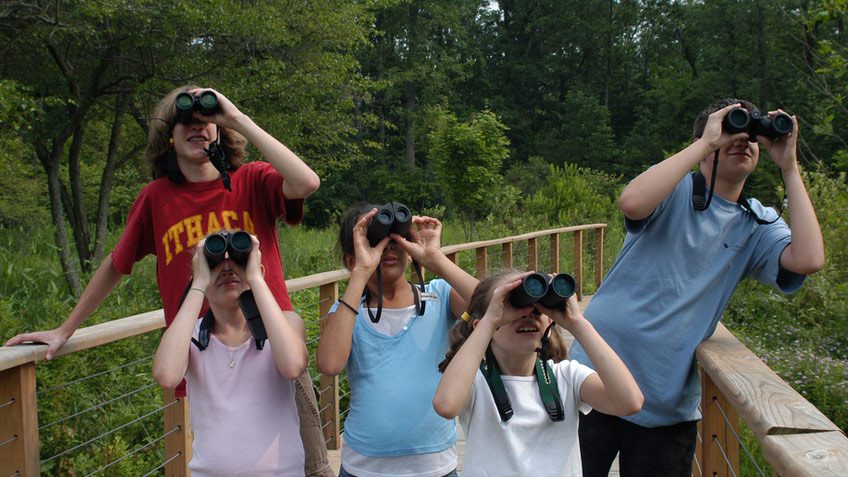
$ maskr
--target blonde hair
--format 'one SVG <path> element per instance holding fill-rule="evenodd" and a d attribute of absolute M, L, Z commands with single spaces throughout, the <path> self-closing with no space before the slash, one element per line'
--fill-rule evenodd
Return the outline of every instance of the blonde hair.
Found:
<path fill-rule="evenodd" d="M 474 330 L 473 322 L 482 318 L 491 302 L 492 294 L 495 288 L 505 282 L 507 278 L 520 274 L 521 272 L 515 269 L 502 269 L 491 274 L 479 282 L 472 295 L 466 312 L 469 316 L 468 320 L 457 320 L 451 329 L 449 334 L 450 346 L 445 358 L 438 366 L 439 372 L 444 372 L 452 359 Z M 561 335 L 556 329 L 552 329 L 549 338 L 547 352 L 548 358 L 557 363 L 567 358 L 567 350 L 565 342 Z"/>
<path fill-rule="evenodd" d="M 188 84 L 174 89 L 164 96 L 154 108 L 148 129 L 148 139 L 144 159 L 151 167 L 154 179 L 168 175 L 165 163 L 167 154 L 172 148 L 171 141 L 176 118 L 175 98 L 178 94 L 200 88 L 198 85 Z M 229 128 L 221 127 L 219 142 L 227 155 L 227 159 L 233 169 L 238 168 L 246 155 L 245 147 L 248 141 L 241 134 Z"/>

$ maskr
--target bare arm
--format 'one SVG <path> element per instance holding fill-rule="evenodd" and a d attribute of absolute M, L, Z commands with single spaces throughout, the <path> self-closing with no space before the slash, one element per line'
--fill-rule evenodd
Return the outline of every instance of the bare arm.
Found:
<path fill-rule="evenodd" d="M 76 305 L 66 320 L 58 327 L 51 330 L 19 334 L 6 342 L 4 346 L 10 346 L 29 341 L 48 344 L 46 359 L 52 359 L 57 351 L 63 346 L 85 319 L 89 317 L 121 280 L 123 276 L 113 265 L 111 255 L 108 255 L 102 262 L 89 282 Z"/>
<path fill-rule="evenodd" d="M 305 198 L 317 190 L 320 184 L 320 177 L 291 150 L 255 123 L 252 119 L 241 112 L 232 102 L 219 92 L 215 91 L 219 101 L 221 112 L 213 116 L 211 122 L 235 130 L 244 136 L 251 143 L 255 146 L 284 179 L 282 188 L 285 196 L 290 199 Z"/>
<path fill-rule="evenodd" d="M 733 104 L 713 113 L 709 117 L 702 136 L 684 149 L 648 169 L 635 178 L 624 188 L 619 199 L 619 206 L 625 216 L 632 220 L 640 220 L 648 217 L 671 192 L 684 176 L 703 159 L 724 145 L 738 138 L 746 136 L 747 133 L 739 133 L 732 135 L 722 131 L 721 123 L 725 115 L 731 110 L 741 105 Z"/>
<path fill-rule="evenodd" d="M 411 231 L 412 240 L 410 241 L 396 234 L 391 234 L 393 240 L 426 269 L 431 271 L 447 281 L 452 287 L 450 307 L 453 315 L 458 317 L 465 311 L 472 294 L 478 283 L 477 279 L 448 259 L 441 250 L 440 239 L 442 228 L 441 222 L 435 218 L 414 216 L 413 221 L 413 227 Z"/>
<path fill-rule="evenodd" d="M 507 294 L 521 283 L 523 276 L 497 287 L 492 293 L 492 300 L 484 316 L 476 324 L 474 330 L 449 363 L 440 381 L 432 403 L 436 413 L 447 419 L 455 418 L 470 400 L 473 381 L 482 360 L 495 332 L 504 320 L 505 302 Z"/>
<path fill-rule="evenodd" d="M 783 176 L 789 203 L 791 238 L 791 242 L 783 251 L 780 258 L 781 267 L 793 272 L 806 275 L 819 271 L 824 267 L 825 260 L 823 240 L 819 224 L 813 207 L 802 179 L 797 160 L 796 146 L 798 131 L 798 123 L 796 118 L 792 115 L 793 131 L 785 137 L 774 143 L 762 137 L 758 138 L 769 151 L 771 158 L 779 167 Z M 784 112 L 779 110 L 771 112 L 771 114 Z"/>
<path fill-rule="evenodd" d="M 334 312 L 328 315 L 318 344 L 317 359 L 318 368 L 322 374 L 330 376 L 337 375 L 343 371 L 347 363 L 352 345 L 352 338 L 356 314 L 351 308 L 356 309 L 370 277 L 374 272 L 379 264 L 382 253 L 390 239 L 387 237 L 374 247 L 370 247 L 366 234 L 368 223 L 376 213 L 377 209 L 373 209 L 359 219 L 353 229 L 355 256 L 355 261 L 347 287 L 341 299 L 346 305 L 340 304 Z"/>
<path fill-rule="evenodd" d="M 152 372 L 155 382 L 165 389 L 175 389 L 185 377 L 189 363 L 189 354 L 193 332 L 205 298 L 205 293 L 211 280 L 209 267 L 202 250 L 205 239 L 198 244 L 192 259 L 192 268 L 193 276 L 191 288 L 185 298 L 173 322 L 165 330 L 153 359 Z"/>
<path fill-rule="evenodd" d="M 591 360 L 597 373 L 591 375 L 585 379 L 580 389 L 580 399 L 602 413 L 620 416 L 634 414 L 640 410 L 644 401 L 644 396 L 626 366 L 612 349 L 597 332 L 590 322 L 584 318 L 577 302 L 576 297 L 572 295 L 567 302 L 564 310 L 555 310 L 542 307 L 541 310 L 570 332 L 582 346 Z"/>

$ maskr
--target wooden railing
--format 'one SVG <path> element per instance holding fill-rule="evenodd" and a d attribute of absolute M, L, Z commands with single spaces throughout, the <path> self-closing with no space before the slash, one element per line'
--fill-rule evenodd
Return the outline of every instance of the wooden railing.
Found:
<path fill-rule="evenodd" d="M 778 474 L 785 475 L 848 475 L 848 441 L 835 425 L 795 392 L 721 326 L 714 336 L 700 347 L 698 353 L 704 376 L 704 418 L 701 427 L 702 444 L 698 448 L 698 475 L 738 475 L 738 442 L 732 435 L 737 434 L 738 414 L 753 428 L 767 459 Z M 38 416 L 35 363 L 45 358 L 45 345 L 24 345 L 0 349 L 0 476 L 14 475 L 37 476 L 40 471 Z M 499 239 L 442 247 L 445 253 L 454 263 L 462 263 L 461 253 L 474 250 L 473 268 L 479 278 L 485 277 L 491 267 L 513 267 L 560 272 L 561 234 L 572 234 L 573 251 L 568 270 L 576 279 L 578 296 L 582 297 L 584 289 L 584 233 L 590 231 L 594 236 L 594 285 L 599 287 L 603 273 L 604 223 L 546 230 Z M 157 330 L 165 326 L 162 311 L 158 310 L 78 330 L 56 356 L 65 355 Z M 187 401 L 166 395 L 164 418 L 165 459 L 162 466 L 166 475 L 186 475 L 191 445 Z M 349 277 L 344 269 L 287 280 L 289 292 L 319 289 L 318 316 L 324 318 L 339 294 L 339 285 Z M 339 448 L 341 432 L 338 377 L 320 376 L 319 399 L 328 447 Z"/>

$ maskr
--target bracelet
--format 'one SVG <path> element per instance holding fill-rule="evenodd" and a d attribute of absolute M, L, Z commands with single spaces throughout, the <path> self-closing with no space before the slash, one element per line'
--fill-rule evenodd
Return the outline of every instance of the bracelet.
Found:
<path fill-rule="evenodd" d="M 343 305 L 353 312 L 355 314 L 353 315 L 358 315 L 358 310 L 343 300 L 341 299 L 339 299 L 339 303 Z"/>
<path fill-rule="evenodd" d="M 204 297 L 205 299 L 206 295 L 205 291 L 200 288 L 196 287 L 192 287 L 188 290 L 190 291 L 195 290 L 195 291 L 199 291 Z"/>

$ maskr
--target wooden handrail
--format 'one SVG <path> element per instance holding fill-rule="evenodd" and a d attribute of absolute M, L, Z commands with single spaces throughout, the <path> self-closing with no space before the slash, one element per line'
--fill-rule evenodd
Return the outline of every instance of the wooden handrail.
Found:
<path fill-rule="evenodd" d="M 708 459 L 702 475 L 729 475 L 714 449 L 707 447 L 714 442 L 725 445 L 738 472 L 738 447 L 734 454 L 733 445 L 720 441 L 734 438 L 739 432 L 733 427 L 737 417 L 747 422 L 762 445 L 763 454 L 779 475 L 848 475 L 848 440 L 837 426 L 783 381 L 725 328 L 720 323 L 714 335 L 698 347 L 697 355 L 705 382 L 702 428 L 709 432 L 698 451 L 699 457 Z M 0 391 L 10 387 L 21 405 L 4 406 L 0 413 L 14 411 L 15 433 L 23 437 L 15 445 L 23 452 L 14 465 L 24 470 L 22 475 L 37 475 L 38 459 L 37 408 L 35 404 L 35 363 L 45 358 L 47 345 L 32 344 L 13 347 L 0 347 Z M 475 250 L 478 267 L 488 265 L 487 247 L 501 245 L 501 265 L 508 266 L 513 262 L 513 243 L 524 241 L 528 243 L 528 260 L 534 262 L 539 260 L 538 237 L 551 237 L 551 266 L 556 268 L 558 263 L 552 255 L 560 246 L 559 233 L 574 233 L 575 257 L 575 279 L 582 283 L 582 249 L 588 242 L 595 246 L 595 283 L 599 284 L 602 276 L 604 224 L 590 224 L 545 230 L 510 237 L 446 246 L 442 250 L 453 261 L 458 263 L 460 251 Z M 162 309 L 79 329 L 56 355 L 64 355 L 150 332 L 165 327 Z M 338 295 L 338 284 L 349 277 L 348 270 L 340 269 L 287 280 L 288 291 L 293 292 L 316 288 L 320 290 L 319 316 L 324 316 Z M 322 379 L 322 402 L 330 405 L 324 419 L 334 421 L 327 428 L 331 447 L 338 446 L 338 379 Z M 171 425 L 176 422 L 183 427 L 187 421 L 186 407 L 171 407 Z M 583 231 L 595 229 L 595 241 L 584 240 Z M 3 457 L 0 466 L 4 470 L 7 463 Z M 8 421 L 3 413 L 2 429 Z M 729 430 L 721 429 L 729 421 Z M 177 439 L 185 439 L 186 435 L 177 435 Z M 6 451 L 0 447 L 0 458 Z M 721 408 L 722 416 L 714 415 Z"/>
<path fill-rule="evenodd" d="M 738 475 L 738 419 L 744 420 L 762 444 L 763 453 L 778 475 L 796 476 L 848 475 L 848 439 L 832 421 L 784 381 L 720 323 L 713 335 L 699 346 L 696 353 L 703 376 L 701 439 L 697 454 L 700 462 L 700 474 L 696 468 L 693 475 Z M 734 454 L 735 469 L 729 473 L 723 456 L 719 456 L 719 445 L 724 454 Z"/>

